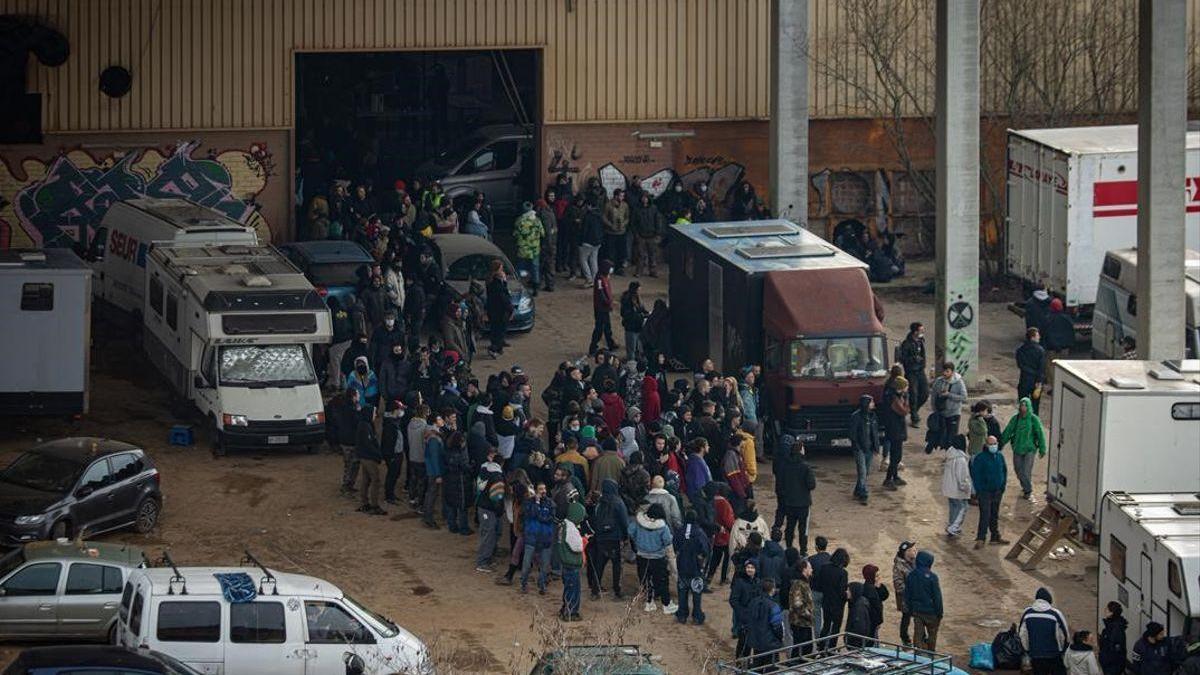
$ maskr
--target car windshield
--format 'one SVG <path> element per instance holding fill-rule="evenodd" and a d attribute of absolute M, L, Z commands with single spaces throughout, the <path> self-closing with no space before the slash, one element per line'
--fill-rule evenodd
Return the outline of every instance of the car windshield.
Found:
<path fill-rule="evenodd" d="M 357 273 L 359 268 L 369 263 L 365 262 L 338 262 L 336 263 L 323 263 L 313 264 L 308 267 L 307 274 L 310 280 L 314 284 L 325 286 L 353 286 L 357 284 L 358 277 Z"/>
<path fill-rule="evenodd" d="M 0 480 L 31 489 L 60 494 L 64 494 L 71 490 L 86 466 L 75 461 L 53 455 L 36 452 L 29 452 L 20 456 L 7 467 L 0 476 Z"/>
<path fill-rule="evenodd" d="M 796 340 L 791 343 L 790 358 L 790 369 L 792 377 L 813 378 L 858 378 L 886 376 L 887 369 L 883 336 L 849 337 L 815 338 Z"/>
<path fill-rule="evenodd" d="M 438 154 L 436 159 L 438 164 L 448 164 L 461 160 L 485 143 L 487 139 L 481 136 L 468 136 L 468 137 L 450 146 L 445 150 Z"/>
<path fill-rule="evenodd" d="M 465 281 L 469 279 L 487 280 L 490 278 L 492 261 L 498 258 L 498 256 L 487 254 L 469 254 L 450 262 L 445 278 L 450 281 Z M 506 274 L 511 278 L 514 274 L 512 267 L 506 259 L 501 258 Z"/>
<path fill-rule="evenodd" d="M 371 626 L 371 628 L 383 637 L 388 638 L 394 637 L 399 634 L 399 627 L 392 621 L 386 617 L 368 609 L 348 595 L 344 595 L 343 600 L 358 612 L 357 613 Z"/>
<path fill-rule="evenodd" d="M 296 386 L 316 383 L 313 367 L 305 347 L 297 344 L 277 345 L 255 345 L 222 347 L 219 354 L 219 380 L 221 385 L 257 387 L 280 386 Z"/>

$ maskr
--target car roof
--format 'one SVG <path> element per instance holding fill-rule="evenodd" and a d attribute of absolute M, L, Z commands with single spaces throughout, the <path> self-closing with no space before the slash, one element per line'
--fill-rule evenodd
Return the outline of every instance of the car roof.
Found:
<path fill-rule="evenodd" d="M 342 240 L 316 240 L 285 244 L 279 247 L 299 252 L 308 262 L 316 264 L 346 262 L 355 262 L 374 263 L 374 258 L 357 242 Z"/>
<path fill-rule="evenodd" d="M 26 649 L 19 654 L 12 665 L 22 669 L 83 666 L 98 667 L 111 667 L 116 666 L 143 669 L 155 672 L 164 672 L 163 663 L 158 659 L 125 647 L 101 645 L 49 646 Z"/>
<path fill-rule="evenodd" d="M 432 239 L 442 252 L 443 264 L 448 267 L 451 262 L 468 255 L 477 254 L 482 254 L 501 258 L 507 261 L 507 256 L 493 243 L 477 235 L 465 234 L 436 234 Z"/>
<path fill-rule="evenodd" d="M 258 588 L 264 575 L 260 568 L 247 567 L 182 567 L 177 570 L 186 582 L 187 596 L 178 595 L 182 584 L 176 583 L 174 587 L 178 600 L 221 597 L 223 592 L 214 574 L 243 573 L 251 577 Z M 279 596 L 306 596 L 335 599 L 343 597 L 341 589 L 326 581 L 315 577 L 269 570 L 276 580 L 276 589 Z M 140 575 L 149 581 L 154 594 L 166 596 L 171 588 L 171 580 L 175 575 L 175 569 L 158 567 L 139 570 Z M 273 596 L 268 586 L 262 599 L 268 599 Z"/>
<path fill-rule="evenodd" d="M 137 566 L 143 562 L 143 549 L 128 544 L 85 541 L 80 547 L 73 541 L 62 543 L 58 541 L 43 541 L 26 544 L 23 548 L 23 555 L 27 561 L 32 561 L 56 559 L 77 560 L 107 562 L 129 566 Z"/>
<path fill-rule="evenodd" d="M 125 442 L 97 437 L 67 437 L 43 443 L 33 447 L 30 451 L 85 463 L 97 458 L 124 452 L 142 450 L 139 447 Z"/>

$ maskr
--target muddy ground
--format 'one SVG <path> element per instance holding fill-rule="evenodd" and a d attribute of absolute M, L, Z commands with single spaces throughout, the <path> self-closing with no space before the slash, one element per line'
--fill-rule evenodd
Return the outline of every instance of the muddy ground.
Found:
<path fill-rule="evenodd" d="M 10 419 L 0 428 L 0 462 L 38 441 L 68 435 L 101 435 L 146 446 L 161 469 L 165 504 L 160 529 L 148 537 L 124 532 L 105 535 L 103 539 L 135 543 L 156 552 L 166 547 L 181 565 L 236 565 L 247 547 L 271 567 L 327 578 L 428 641 L 447 672 L 528 672 L 532 653 L 562 642 L 615 642 L 640 644 L 673 673 L 697 673 L 732 654 L 727 586 L 704 598 L 708 621 L 704 627 L 682 626 L 660 613 L 650 615 L 606 599 L 592 603 L 584 592 L 583 622 L 563 628 L 555 621 L 560 585 L 543 597 L 493 585 L 493 577 L 474 572 L 475 538 L 427 530 L 406 506 L 393 507 L 388 518 L 355 513 L 356 502 L 338 495 L 341 457 L 324 452 L 236 453 L 214 460 L 205 444 L 184 448 L 167 445 L 168 428 L 177 421 L 163 383 L 127 342 L 97 343 L 93 359 L 92 412 L 79 421 Z M 1003 560 L 1005 546 L 972 550 L 970 538 L 950 541 L 943 533 L 946 505 L 940 494 L 941 456 L 925 454 L 910 440 L 904 463 L 908 486 L 895 493 L 878 489 L 883 473 L 876 473 L 869 507 L 853 501 L 854 462 L 845 454 L 825 453 L 809 457 L 818 479 L 809 535 L 822 534 L 851 552 L 851 580 L 867 562 L 879 565 L 890 587 L 891 559 L 900 540 L 912 538 L 935 555 L 947 608 L 938 648 L 965 666 L 969 645 L 990 639 L 1018 618 L 1039 585 L 1049 586 L 1074 627 L 1095 628 L 1097 555 L 1089 549 L 1067 560 L 1047 562 L 1030 574 Z M 494 370 L 520 364 L 532 378 L 539 393 L 558 362 L 584 354 L 591 325 L 590 291 L 565 281 L 556 292 L 539 296 L 537 326 L 531 334 L 517 337 L 502 360 L 478 359 L 474 371 L 481 380 Z M 998 404 L 1002 422 L 1013 412 L 1015 378 L 1012 356 L 1024 326 L 1001 302 L 984 304 L 980 313 L 982 366 L 980 390 Z M 895 286 L 880 286 L 890 337 L 901 339 L 910 320 L 932 321 L 933 297 L 921 291 L 932 270 L 927 264 L 913 266 L 911 276 Z M 1001 517 L 1004 534 L 1014 541 L 1043 504 L 1024 502 L 1012 471 Z M 759 476 L 760 511 L 770 517 L 774 509 L 769 470 Z M 665 279 L 642 279 L 646 305 L 666 293 Z M 882 639 L 898 639 L 898 614 L 888 601 Z M 1043 460 L 1034 472 L 1040 491 L 1046 480 Z M 974 528 L 978 511 L 970 511 L 965 529 Z M 615 277 L 614 290 L 623 290 L 629 278 Z M 11 645 L 0 656 L 11 659 Z"/>

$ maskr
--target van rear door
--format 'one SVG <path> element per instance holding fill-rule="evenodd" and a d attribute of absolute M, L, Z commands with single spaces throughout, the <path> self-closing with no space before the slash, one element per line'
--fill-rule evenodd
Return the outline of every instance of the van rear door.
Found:
<path fill-rule="evenodd" d="M 303 647 L 299 611 L 288 612 L 285 606 L 286 600 L 278 596 L 260 596 L 256 601 L 245 603 L 235 603 L 228 605 L 229 617 L 227 635 L 225 643 L 225 661 L 230 672 L 265 673 L 285 673 L 289 675 L 303 675 L 305 666 Z"/>

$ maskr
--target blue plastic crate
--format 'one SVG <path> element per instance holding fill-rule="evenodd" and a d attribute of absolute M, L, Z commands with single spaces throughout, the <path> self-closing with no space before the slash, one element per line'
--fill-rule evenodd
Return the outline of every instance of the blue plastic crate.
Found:
<path fill-rule="evenodd" d="M 170 431 L 169 440 L 170 445 L 183 446 L 190 446 L 193 442 L 193 430 L 191 425 L 173 425 Z"/>

